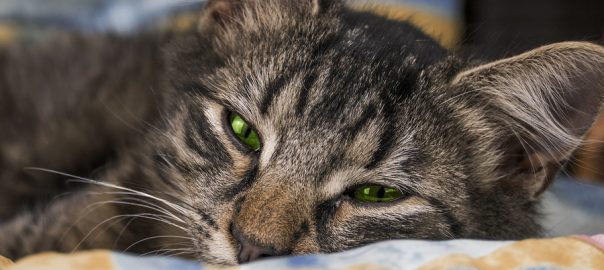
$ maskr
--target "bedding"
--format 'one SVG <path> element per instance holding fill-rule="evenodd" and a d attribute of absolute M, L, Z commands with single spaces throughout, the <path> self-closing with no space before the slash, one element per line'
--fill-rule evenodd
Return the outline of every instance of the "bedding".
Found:
<path fill-rule="evenodd" d="M 141 257 L 107 251 L 97 251 L 83 252 L 66 255 L 50 253 L 36 255 L 25 258 L 13 264 L 5 264 L 0 270 L 36 270 L 49 269 L 94 270 L 98 269 L 117 270 L 137 269 L 158 270 L 226 269 L 237 270 L 284 269 L 347 269 L 351 270 L 364 269 L 517 269 L 541 269 L 545 270 L 564 269 L 604 269 L 604 235 L 590 237 L 584 236 L 575 236 L 547 239 L 534 239 L 519 241 L 488 241 L 466 240 L 432 241 L 402 240 L 383 242 L 339 253 L 284 257 L 260 261 L 233 267 L 222 268 L 200 264 L 196 262 L 167 257 Z"/>

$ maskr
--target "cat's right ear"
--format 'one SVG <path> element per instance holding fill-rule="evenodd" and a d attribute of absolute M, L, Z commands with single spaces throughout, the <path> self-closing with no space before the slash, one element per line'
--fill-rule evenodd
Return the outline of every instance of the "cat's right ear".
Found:
<path fill-rule="evenodd" d="M 558 171 L 571 156 L 572 152 L 578 147 L 600 111 L 604 97 L 604 47 L 584 42 L 563 42 L 542 47 L 519 55 L 460 72 L 451 83 L 457 90 L 451 100 L 458 100 L 468 127 L 474 132 L 481 141 L 476 143 L 488 155 L 480 158 L 495 166 L 501 176 L 497 182 L 505 187 L 498 190 L 509 190 L 517 195 L 526 192 L 532 199 L 540 195 L 552 181 Z"/>

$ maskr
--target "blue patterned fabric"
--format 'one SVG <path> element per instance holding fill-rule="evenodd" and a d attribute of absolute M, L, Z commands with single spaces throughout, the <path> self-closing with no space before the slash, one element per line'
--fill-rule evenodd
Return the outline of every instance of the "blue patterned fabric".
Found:
<path fill-rule="evenodd" d="M 284 257 L 265 260 L 243 265 L 236 268 L 241 270 L 280 269 L 351 269 L 362 266 L 366 269 L 415 269 L 438 258 L 453 254 L 471 254 L 476 257 L 484 256 L 509 243 L 508 241 L 487 241 L 465 240 L 435 241 L 403 240 L 387 241 L 335 254 L 324 254 Z M 115 253 L 113 255 L 117 269 L 124 270 L 136 269 L 157 270 L 164 269 L 184 270 L 207 269 L 208 267 L 192 261 L 162 257 L 140 257 Z"/>

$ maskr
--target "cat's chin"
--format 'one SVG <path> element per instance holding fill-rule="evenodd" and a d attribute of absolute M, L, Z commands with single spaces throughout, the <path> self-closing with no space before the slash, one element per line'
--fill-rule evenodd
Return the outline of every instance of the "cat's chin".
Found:
<path fill-rule="evenodd" d="M 215 232 L 209 237 L 197 238 L 203 240 L 197 240 L 193 243 L 196 250 L 195 258 L 199 261 L 206 264 L 220 266 L 234 266 L 239 264 L 237 258 L 237 247 L 232 244 L 229 240 L 225 239 L 224 235 L 219 232 Z"/>
<path fill-rule="evenodd" d="M 196 255 L 195 259 L 200 262 L 205 264 L 219 266 L 235 266 L 239 264 L 236 257 L 235 256 L 231 257 L 226 254 L 215 253 L 211 251 L 207 252 L 198 252 Z"/>

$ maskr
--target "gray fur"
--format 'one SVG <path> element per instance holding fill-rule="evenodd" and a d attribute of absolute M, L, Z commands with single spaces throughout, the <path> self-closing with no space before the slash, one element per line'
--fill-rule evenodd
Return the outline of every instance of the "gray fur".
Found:
<path fill-rule="evenodd" d="M 47 106 L 49 112 L 68 111 L 69 115 L 99 104 L 99 99 L 74 97 L 72 93 L 108 93 L 111 97 L 102 104 L 124 103 L 116 115 L 101 109 L 79 121 L 55 112 L 47 125 L 40 124 L 41 115 L 10 107 L 0 115 L 3 127 L 9 126 L 13 136 L 2 137 L 1 171 L 0 185 L 11 186 L 33 175 L 54 182 L 70 177 L 38 169 L 20 170 L 28 165 L 102 179 L 72 188 L 74 193 L 50 201 L 35 197 L 33 183 L 2 198 L 15 204 L 23 193 L 35 198 L 33 205 L 45 205 L 25 212 L 3 207 L 1 214 L 7 220 L 0 228 L 0 253 L 15 258 L 45 250 L 70 251 L 74 249 L 111 248 L 142 253 L 172 251 L 214 264 L 237 264 L 240 250 L 252 246 L 272 255 L 335 252 L 386 239 L 445 239 L 458 238 L 513 239 L 539 236 L 540 229 L 536 222 L 539 195 L 581 140 L 603 104 L 604 48 L 586 43 L 557 44 L 483 66 L 472 66 L 405 22 L 390 21 L 370 14 L 353 12 L 337 0 L 213 0 L 202 13 L 198 32 L 169 38 L 167 46 L 146 35 L 106 47 L 112 53 L 128 48 L 150 48 L 130 51 L 130 59 L 89 59 L 108 69 L 79 71 L 92 77 L 48 73 L 50 69 L 32 70 L 22 53 L 10 51 L 3 58 L 0 94 L 14 100 L 27 96 L 35 109 Z M 407 194 L 403 200 L 381 204 L 367 204 L 350 199 L 350 189 L 367 182 L 395 187 Z M 263 149 L 252 153 L 239 143 L 225 125 L 227 111 L 240 113 L 261 134 Z M 96 119 L 112 124 L 120 118 L 140 132 L 114 127 L 103 128 L 121 140 L 97 147 L 94 143 L 111 137 L 88 124 Z M 109 146 L 114 154 L 104 156 L 102 170 L 76 170 Z M 32 137 L 18 138 L 23 129 L 14 127 L 20 114 L 31 115 Z M 46 82 L 49 77 L 78 84 L 70 89 L 52 84 L 35 88 L 27 83 Z M 72 134 L 69 141 L 56 140 L 45 149 L 37 145 L 48 134 L 61 138 Z M 59 60 L 80 52 L 72 50 L 46 57 Z M 120 73 L 115 63 L 132 64 L 133 68 Z M 149 68 L 145 76 L 133 77 L 131 72 Z M 17 85 L 14 71 L 28 75 Z M 56 128 L 58 122 L 75 126 L 69 130 Z M 54 91 L 53 99 L 42 98 L 42 91 Z M 100 47 L 83 53 L 93 55 L 106 49 Z M 164 47 L 165 57 L 157 59 L 159 47 Z M 20 139 L 25 146 L 9 151 Z M 13 153 L 28 156 L 16 162 Z M 127 80 L 133 88 L 119 87 Z M 85 138 L 90 144 L 74 143 Z"/>

